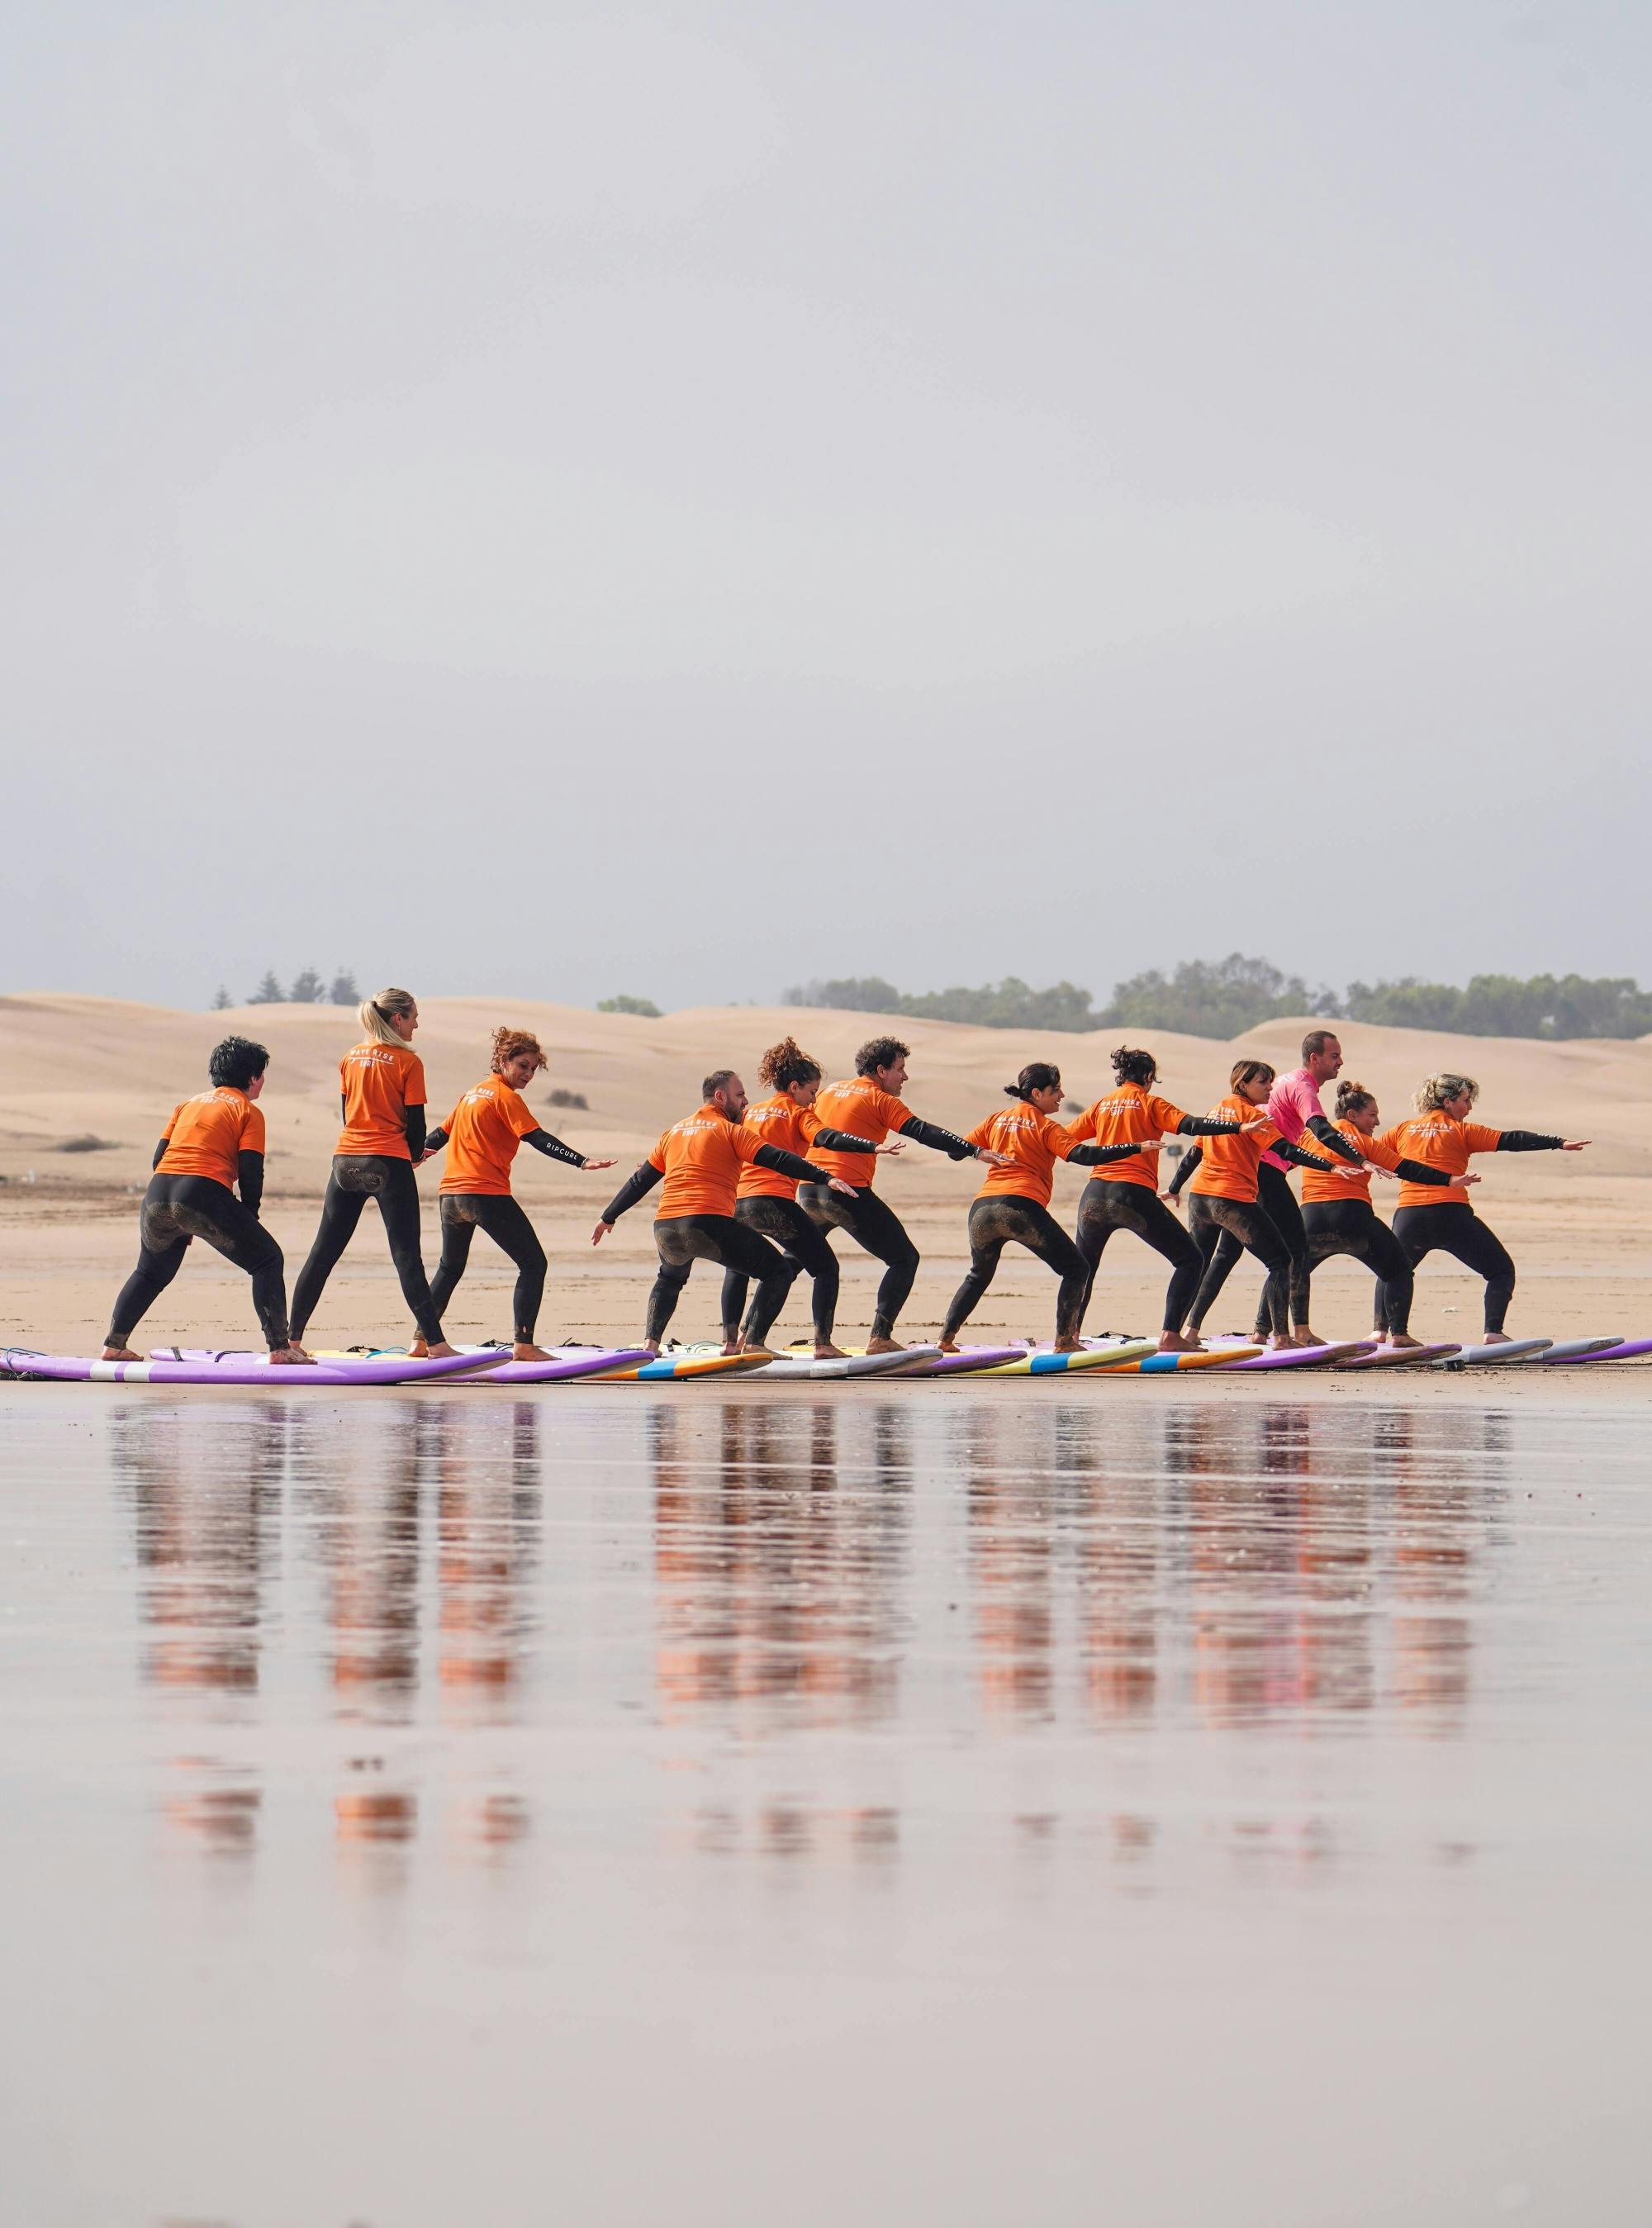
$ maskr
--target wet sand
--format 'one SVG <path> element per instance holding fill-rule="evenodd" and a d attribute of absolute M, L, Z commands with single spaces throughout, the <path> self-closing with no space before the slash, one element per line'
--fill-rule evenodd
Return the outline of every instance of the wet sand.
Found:
<path fill-rule="evenodd" d="M 600 1388 L 272 1397 L 0 1386 L 6 1554 L 0 1587 L 0 1952 L 14 2013 L 0 2042 L 0 2220 L 44 2228 L 121 2224 L 805 2223 L 872 2219 L 1627 2224 L 1645 2218 L 1646 1795 L 1652 1523 L 1644 1504 L 1643 1372 L 1363 1386 L 1352 1380 L 1235 1385 Z"/>

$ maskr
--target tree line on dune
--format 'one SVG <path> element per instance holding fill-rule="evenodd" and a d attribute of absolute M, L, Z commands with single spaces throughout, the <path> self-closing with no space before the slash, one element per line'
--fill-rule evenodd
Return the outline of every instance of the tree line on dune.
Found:
<path fill-rule="evenodd" d="M 329 984 L 315 969 L 305 969 L 294 976 L 290 986 L 285 988 L 273 970 L 267 970 L 257 988 L 244 1002 L 253 1005 L 288 1002 L 356 1007 L 362 998 L 353 972 L 344 969 L 336 972 Z M 235 1003 L 226 986 L 221 985 L 213 1002 L 214 1010 L 225 1010 Z"/>
<path fill-rule="evenodd" d="M 783 1002 L 1027 1030 L 1155 1029 L 1225 1040 L 1271 1019 L 1306 1015 L 1478 1035 L 1560 1040 L 1590 1038 L 1630 1039 L 1652 1034 L 1652 997 L 1632 978 L 1476 975 L 1464 988 L 1414 978 L 1351 983 L 1344 994 L 1280 970 L 1266 960 L 1235 952 L 1220 961 L 1187 961 L 1169 973 L 1153 968 L 1117 984 L 1105 1005 L 1097 1008 L 1091 993 L 1066 981 L 1039 989 L 1012 976 L 996 983 L 907 995 L 880 977 L 816 980 L 785 991 Z"/>

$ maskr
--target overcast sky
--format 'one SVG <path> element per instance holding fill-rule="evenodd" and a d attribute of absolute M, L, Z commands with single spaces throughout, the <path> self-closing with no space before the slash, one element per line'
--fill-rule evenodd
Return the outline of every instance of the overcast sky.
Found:
<path fill-rule="evenodd" d="M 7 759 L 3 987 L 96 990 L 190 1006 L 308 964 L 438 992 L 765 1001 L 804 976 L 878 972 L 912 989 L 1015 974 L 1085 983 L 1240 947 L 1320 978 L 1572 968 L 1652 976 L 1647 929 L 1650 10 L 1636 0 L 900 1 L 593 7 L 69 0 L 10 15 L 0 68 Z"/>

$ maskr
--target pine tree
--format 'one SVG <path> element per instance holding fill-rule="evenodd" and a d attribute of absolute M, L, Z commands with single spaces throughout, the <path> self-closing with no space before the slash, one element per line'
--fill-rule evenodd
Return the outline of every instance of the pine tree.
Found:
<path fill-rule="evenodd" d="M 306 1004 L 323 1002 L 324 984 L 320 975 L 314 969 L 304 969 L 295 977 L 288 993 L 289 1002 Z"/>
<path fill-rule="evenodd" d="M 268 970 L 247 1002 L 255 1005 L 285 1002 L 285 995 L 279 980 L 272 970 Z"/>
<path fill-rule="evenodd" d="M 353 971 L 341 969 L 336 975 L 328 993 L 329 1002 L 339 1006 L 355 1007 L 361 1003 L 361 996 Z"/>
<path fill-rule="evenodd" d="M 219 1011 L 228 1009 L 233 1002 L 226 985 L 220 984 L 213 1002 L 213 1010 Z"/>

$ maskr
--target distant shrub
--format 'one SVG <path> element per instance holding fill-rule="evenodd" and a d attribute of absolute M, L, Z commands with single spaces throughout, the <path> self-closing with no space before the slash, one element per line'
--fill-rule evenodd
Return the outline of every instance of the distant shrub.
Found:
<path fill-rule="evenodd" d="M 548 1092 L 547 1097 L 549 1104 L 557 1107 L 589 1111 L 587 1099 L 583 1093 L 558 1086 Z"/>
<path fill-rule="evenodd" d="M 596 1009 L 599 1012 L 627 1015 L 646 1018 L 663 1018 L 662 1010 L 652 1001 L 626 994 L 621 994 L 598 1002 Z"/>
<path fill-rule="evenodd" d="M 84 1133 L 62 1141 L 54 1149 L 62 1154 L 84 1154 L 118 1149 L 118 1142 L 104 1139 L 92 1133 Z"/>

